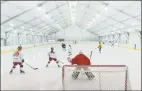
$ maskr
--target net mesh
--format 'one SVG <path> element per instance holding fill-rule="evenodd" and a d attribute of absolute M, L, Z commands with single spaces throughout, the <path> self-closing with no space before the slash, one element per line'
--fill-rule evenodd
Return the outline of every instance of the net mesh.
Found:
<path fill-rule="evenodd" d="M 99 65 L 83 66 L 69 65 L 65 65 L 63 68 L 62 80 L 63 90 L 129 90 L 131 89 L 130 86 L 128 78 L 128 67 L 124 65 Z M 76 72 L 78 72 L 79 73 L 77 77 L 75 73 Z M 87 72 L 91 73 L 93 74 L 87 74 Z M 93 77 L 94 75 L 94 79 Z"/>

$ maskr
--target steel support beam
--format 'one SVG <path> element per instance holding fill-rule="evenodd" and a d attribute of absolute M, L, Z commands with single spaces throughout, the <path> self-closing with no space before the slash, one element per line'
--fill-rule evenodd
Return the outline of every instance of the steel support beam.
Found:
<path fill-rule="evenodd" d="M 34 47 L 35 47 L 35 35 L 32 35 L 32 39 Z"/>
<path fill-rule="evenodd" d="M 115 35 L 113 35 L 113 43 L 114 45 L 114 41 Z"/>
<path fill-rule="evenodd" d="M 29 9 L 21 13 L 10 18 L 1 23 L 1 25 L 2 25 L 14 19 L 15 18 L 20 16 L 34 9 Z"/>
<path fill-rule="evenodd" d="M 121 34 L 117 34 L 120 36 L 118 36 L 119 44 L 121 44 Z"/>
<path fill-rule="evenodd" d="M 103 36 L 99 36 L 99 41 L 101 41 L 102 37 Z"/>
<path fill-rule="evenodd" d="M 126 43 L 127 45 L 129 42 L 129 34 L 131 34 L 127 32 L 126 35 L 127 38 Z"/>
<path fill-rule="evenodd" d="M 24 12 L 21 13 L 10 18 L 11 19 L 5 20 L 5 21 L 1 23 L 1 25 L 14 19 L 15 18 L 20 16 L 30 11 L 34 10 L 37 6 L 34 7 L 29 9 L 24 11 Z M 39 4 L 37 5 L 43 5 L 47 3 L 47 1 L 45 1 Z"/>
<path fill-rule="evenodd" d="M 17 34 L 18 41 L 18 45 L 20 45 L 20 33 Z"/>
<path fill-rule="evenodd" d="M 7 46 L 7 41 L 8 37 L 7 33 L 8 35 L 8 32 L 5 32 L 4 44 L 4 46 Z"/>
<path fill-rule="evenodd" d="M 141 40 L 141 36 L 142 32 L 140 31 L 138 31 L 136 30 L 137 35 L 140 37 Z"/>
<path fill-rule="evenodd" d="M 28 39 L 27 41 L 28 34 L 26 34 L 26 42 L 28 45 Z"/>
<path fill-rule="evenodd" d="M 139 21 L 142 21 L 133 16 L 127 13 L 122 10 L 116 8 L 112 8 L 115 9 L 117 11 L 122 13 L 132 18 L 134 18 Z"/>
<path fill-rule="evenodd" d="M 80 19 L 79 24 L 82 24 L 82 22 L 84 18 L 88 11 L 84 12 L 84 14 L 82 18 Z M 91 0 L 87 6 L 88 8 L 90 6 Z"/>
<path fill-rule="evenodd" d="M 108 34 L 107 38 L 107 42 L 108 44 L 110 39 L 108 38 L 110 38 Z"/>
<path fill-rule="evenodd" d="M 63 19 L 65 24 L 68 26 L 67 22 L 66 22 L 64 17 L 63 16 L 61 11 L 60 8 L 57 7 L 61 7 L 55 3 L 57 8 L 58 8 L 58 12 L 59 11 L 61 16 Z"/>

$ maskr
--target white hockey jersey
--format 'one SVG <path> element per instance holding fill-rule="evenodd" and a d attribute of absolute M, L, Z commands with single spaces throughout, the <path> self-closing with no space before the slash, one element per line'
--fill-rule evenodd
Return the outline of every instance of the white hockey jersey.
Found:
<path fill-rule="evenodd" d="M 49 52 L 48 54 L 50 58 L 56 58 L 56 53 L 54 52 Z"/>
<path fill-rule="evenodd" d="M 23 54 L 20 52 L 14 52 L 13 55 L 13 62 L 22 62 L 23 58 Z"/>
<path fill-rule="evenodd" d="M 68 53 L 71 53 L 72 52 L 72 48 L 70 46 L 68 49 Z"/>

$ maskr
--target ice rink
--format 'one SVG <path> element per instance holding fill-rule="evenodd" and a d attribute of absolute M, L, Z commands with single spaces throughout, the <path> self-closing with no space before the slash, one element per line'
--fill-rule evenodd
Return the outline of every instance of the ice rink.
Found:
<path fill-rule="evenodd" d="M 13 74 L 9 74 L 9 72 L 12 66 L 12 53 L 14 52 L 4 53 L 6 54 L 1 54 L 1 89 L 4 90 L 61 90 L 62 88 L 62 67 L 58 68 L 55 62 L 53 60 L 47 69 L 46 66 L 46 65 L 48 61 L 48 56 L 47 56 L 51 46 L 53 46 L 57 55 L 57 57 L 58 59 L 66 64 L 70 64 L 69 63 L 67 60 L 67 55 L 68 55 L 67 51 L 65 52 L 62 51 L 61 44 L 55 44 L 51 45 L 43 46 L 32 48 L 27 50 L 23 50 L 24 58 L 27 62 L 29 64 L 33 66 L 38 68 L 38 70 L 34 70 L 24 64 L 24 67 L 25 75 L 20 74 L 20 73 L 19 69 L 15 69 Z M 97 47 L 97 44 L 91 43 L 81 43 L 79 44 L 71 44 L 72 46 L 72 51 L 73 57 L 81 50 L 83 50 L 84 54 L 86 54 L 89 58 L 90 56 L 90 52 L 93 51 L 91 62 L 94 65 L 127 65 L 129 69 L 130 84 L 133 91 L 134 90 L 140 90 L 141 88 L 141 51 L 137 50 L 132 50 L 124 48 L 111 47 L 107 45 L 103 45 L 102 51 L 101 55 L 98 51 L 98 49 L 94 49 Z M 117 77 L 114 79 L 119 80 Z M 67 48 L 68 46 L 70 44 L 67 44 Z M 63 66 L 64 65 L 60 63 L 60 65 L 62 65 Z"/>
<path fill-rule="evenodd" d="M 2 0 L 1 3 L 1 59 L 1 89 L 4 90 L 82 90 L 113 90 L 141 90 L 141 33 L 142 35 L 141 26 L 141 1 L 100 1 L 91 1 L 77 0 L 73 1 L 69 0 L 63 0 L 59 1 L 59 0 L 48 1 L 44 0 L 38 1 L 16 1 Z M 72 56 L 73 57 L 69 58 L 69 51 L 63 51 L 62 46 L 64 46 L 62 42 L 66 44 L 68 50 L 69 48 L 69 43 L 72 47 Z M 57 55 L 57 62 L 53 61 L 47 66 L 49 59 L 49 55 L 51 59 L 56 60 Z M 20 53 L 22 47 L 22 54 L 24 57 L 25 62 L 23 64 L 23 59 Z M 51 47 L 55 47 L 53 52 L 51 51 Z M 81 54 L 82 50 L 87 57 Z M 14 70 L 16 64 L 19 64 L 21 67 L 17 66 Z M 32 67 L 39 68 L 36 70 L 32 69 Z M 102 53 L 98 50 L 102 48 Z M 91 60 L 91 65 L 86 65 L 90 62 Z M 56 53 L 56 55 L 54 55 L 54 50 Z M 90 60 L 87 59 L 91 56 Z M 21 61 L 24 66 L 22 67 Z"/>

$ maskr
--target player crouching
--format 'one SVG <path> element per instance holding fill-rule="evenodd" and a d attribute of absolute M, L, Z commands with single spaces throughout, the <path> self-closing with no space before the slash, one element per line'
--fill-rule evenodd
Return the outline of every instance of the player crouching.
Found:
<path fill-rule="evenodd" d="M 76 66 L 74 73 L 73 71 L 72 77 L 73 79 L 77 79 L 77 78 L 79 75 L 82 68 L 85 72 L 85 73 L 90 81 L 92 79 L 95 77 L 91 71 L 88 67 L 85 66 L 90 65 L 91 65 L 91 63 L 88 57 L 84 55 L 82 51 L 80 51 L 79 54 L 72 59 L 71 58 L 67 58 L 69 59 L 67 60 L 73 64 L 71 65 L 76 64 L 79 66 L 77 68 Z M 80 67 L 83 66 L 85 67 Z"/>
<path fill-rule="evenodd" d="M 15 69 L 17 65 L 20 65 L 20 73 L 26 73 L 22 70 L 23 68 L 23 63 L 24 61 L 23 56 L 21 52 L 22 51 L 22 47 L 20 46 L 19 46 L 17 51 L 15 53 L 14 51 L 13 58 L 13 66 L 10 72 L 11 73 L 12 73 L 14 69 Z"/>
<path fill-rule="evenodd" d="M 54 49 L 55 48 L 51 47 L 51 51 L 48 53 L 49 59 L 48 64 L 45 66 L 48 67 L 48 66 L 53 59 L 57 64 L 59 68 L 60 67 L 59 62 L 57 60 L 56 55 L 54 51 Z"/>

